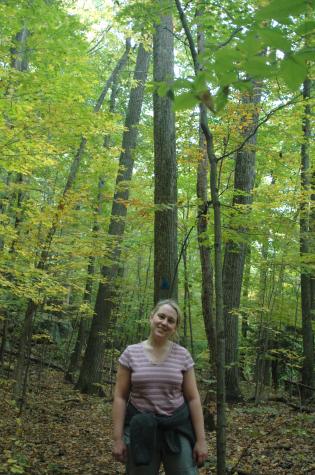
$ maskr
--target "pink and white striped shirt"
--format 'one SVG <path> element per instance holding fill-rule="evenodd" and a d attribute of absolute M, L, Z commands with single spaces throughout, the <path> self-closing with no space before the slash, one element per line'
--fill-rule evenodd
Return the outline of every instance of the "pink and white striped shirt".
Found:
<path fill-rule="evenodd" d="M 182 389 L 183 377 L 183 373 L 192 368 L 194 363 L 188 350 L 181 346 L 173 342 L 167 357 L 161 362 L 157 363 L 153 363 L 146 354 L 143 342 L 137 344 L 129 345 L 122 354 L 119 359 L 119 364 L 131 370 L 131 386 L 130 401 L 140 412 L 151 412 L 156 414 L 169 416 L 184 403 L 184 399 Z"/>

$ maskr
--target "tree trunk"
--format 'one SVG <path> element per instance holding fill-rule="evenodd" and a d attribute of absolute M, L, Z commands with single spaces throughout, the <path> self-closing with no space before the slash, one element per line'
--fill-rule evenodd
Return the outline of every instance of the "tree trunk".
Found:
<path fill-rule="evenodd" d="M 74 376 L 80 366 L 81 357 L 86 347 L 90 326 L 90 318 L 82 315 L 80 319 L 79 327 L 76 342 L 70 357 L 70 360 L 67 372 L 65 374 L 65 380 L 74 383 Z M 109 112 L 112 113 L 115 111 L 115 104 L 118 86 L 118 74 L 123 68 L 127 62 L 130 46 L 128 41 L 126 46 L 126 50 L 118 64 L 119 68 L 119 72 L 116 67 L 114 71 L 115 73 L 111 86 L 111 95 L 109 103 Z M 93 288 L 93 278 L 95 271 L 95 256 L 90 254 L 88 261 L 86 286 L 83 297 L 83 303 L 91 303 L 92 292 Z M 97 203 L 95 211 L 95 221 L 92 230 L 93 238 L 96 238 L 99 232 L 99 225 L 97 219 L 101 215 L 104 198 L 103 199 L 104 179 L 99 177 L 98 186 Z M 105 135 L 103 147 L 108 150 L 110 143 L 110 135 Z M 105 99 L 104 91 L 105 87 L 102 92 L 101 96 Z"/>
<path fill-rule="evenodd" d="M 27 380 L 27 374 L 28 360 L 30 355 L 33 324 L 33 318 L 41 302 L 36 302 L 31 299 L 29 299 L 27 304 L 22 331 L 20 338 L 18 357 L 14 373 L 15 384 L 13 391 L 15 399 L 20 402 L 20 406 L 22 408 L 25 391 L 25 387 Z M 36 265 L 36 269 L 43 270 L 46 266 L 49 255 L 51 243 L 58 227 L 63 210 L 67 197 L 68 192 L 71 190 L 79 168 L 86 142 L 86 139 L 83 138 L 79 149 L 72 163 L 68 178 L 51 226 L 49 230 L 38 261 Z"/>
<path fill-rule="evenodd" d="M 221 214 L 217 180 L 217 160 L 214 151 L 213 137 L 208 125 L 207 111 L 204 104 L 200 104 L 200 126 L 205 137 L 207 155 L 210 165 L 210 181 L 211 199 L 214 211 L 214 253 L 215 287 L 216 303 L 215 307 L 216 311 L 216 350 L 217 402 L 217 436 L 216 440 L 217 456 L 217 475 L 225 475 L 226 471 L 226 431 L 225 398 L 225 338 L 223 308 L 222 262 L 222 245 Z M 197 52 L 180 0 L 175 0 L 180 19 L 188 41 L 194 65 L 195 76 L 197 76 L 200 69 Z"/>
<path fill-rule="evenodd" d="M 199 130 L 199 148 L 203 158 L 198 162 L 197 177 L 197 196 L 199 200 L 197 220 L 198 243 L 202 277 L 201 288 L 201 298 L 203 317 L 205 329 L 210 355 L 210 363 L 215 372 L 216 348 L 216 335 L 215 328 L 214 305 L 213 274 L 213 269 L 211 259 L 211 252 L 209 240 L 208 217 L 208 181 L 209 163 L 205 146 L 205 138 L 200 125 Z M 198 48 L 199 52 L 204 52 L 204 33 L 200 31 L 198 35 Z"/>
<path fill-rule="evenodd" d="M 188 342 L 188 334 L 187 330 L 189 326 L 190 344 L 190 349 L 193 359 L 195 354 L 194 348 L 192 323 L 191 306 L 190 284 L 189 281 L 189 271 L 187 263 L 187 242 L 184 246 L 182 254 L 183 259 L 184 275 L 184 308 L 183 306 L 184 322 L 185 327 L 184 330 L 184 346 L 187 346 Z M 188 207 L 187 214 L 189 213 L 189 208 Z"/>
<path fill-rule="evenodd" d="M 263 384 L 264 362 L 265 355 L 264 354 L 264 350 L 268 337 L 266 316 L 267 298 L 268 265 L 268 241 L 263 243 L 261 252 L 262 260 L 260 267 L 259 286 L 258 304 L 260 308 L 259 317 L 259 323 L 256 344 L 255 381 L 255 402 L 258 403 L 262 394 Z"/>
<path fill-rule="evenodd" d="M 89 326 L 89 318 L 83 315 L 80 319 L 77 337 L 75 345 L 71 354 L 68 368 L 65 374 L 65 380 L 72 383 L 74 382 L 74 376 L 76 372 L 79 368 L 81 356 L 86 344 L 88 336 Z M 95 256 L 90 256 L 88 260 L 87 276 L 87 280 L 82 301 L 87 304 L 91 303 L 91 296 L 93 284 L 93 277 L 95 270 Z"/>
<path fill-rule="evenodd" d="M 242 242 L 231 239 L 226 243 L 224 256 L 223 275 L 224 314 L 226 337 L 226 392 L 227 400 L 232 401 L 238 401 L 241 397 L 241 393 L 239 385 L 239 381 L 238 316 L 235 312 L 239 309 L 242 283 L 247 244 L 244 239 Z M 241 149 L 237 154 L 235 160 L 234 191 L 233 206 L 237 206 L 241 205 L 246 206 L 244 214 L 248 214 L 248 207 L 252 202 L 252 191 L 254 186 L 255 172 L 255 162 L 256 154 L 255 150 L 256 140 L 256 133 L 247 142 L 246 146 Z M 251 135 L 257 126 L 259 114 L 257 107 L 260 101 L 261 95 L 261 87 L 254 82 L 252 94 L 248 93 L 243 96 L 242 104 L 248 104 L 251 109 L 251 120 L 249 126 L 245 123 L 242 134 L 245 139 Z M 247 231 L 246 225 L 244 220 L 244 225 L 233 228 L 237 233 L 245 235 Z"/>
<path fill-rule="evenodd" d="M 141 111 L 144 93 L 144 89 L 150 57 L 149 53 L 140 45 L 138 51 L 136 66 L 134 76 L 137 85 L 131 90 L 122 144 L 122 152 L 120 156 L 119 165 L 108 233 L 108 240 L 110 264 L 102 267 L 102 281 L 99 285 L 90 332 L 77 386 L 83 392 L 94 394 L 103 394 L 101 386 L 104 354 L 105 350 L 105 336 L 109 326 L 115 301 L 115 281 L 118 275 L 120 266 L 121 245 L 125 228 L 130 183 L 132 176 L 134 161 L 134 151 L 136 144 Z"/>
<path fill-rule="evenodd" d="M 249 244 L 248 243 L 245 259 L 244 283 L 243 287 L 242 298 L 246 306 L 249 304 L 248 300 L 250 284 L 251 259 L 251 248 Z M 248 318 L 248 314 L 247 309 L 242 315 L 242 336 L 243 338 L 247 338 L 247 336 L 249 328 Z"/>
<path fill-rule="evenodd" d="M 301 396 L 304 401 L 312 396 L 312 391 L 308 388 L 313 387 L 314 381 L 314 340 L 312 326 L 312 302 L 313 298 L 312 293 L 312 276 L 310 272 L 302 262 L 301 275 L 301 296 L 302 318 L 303 356 L 304 357 L 302 369 L 302 389 Z M 311 126 L 310 120 L 311 112 L 310 98 L 311 94 L 311 79 L 306 79 L 303 84 L 303 95 L 305 102 L 305 112 L 303 120 L 303 129 L 304 141 L 301 147 L 301 191 L 306 195 L 311 192 L 311 179 L 310 148 Z M 310 252 L 310 216 L 310 208 L 309 197 L 302 199 L 300 206 L 300 255 L 303 260 Z"/>
<path fill-rule="evenodd" d="M 154 299 L 155 303 L 160 300 L 171 297 L 177 299 L 178 288 L 177 269 L 177 175 L 175 129 L 175 118 L 170 98 L 166 96 L 160 97 L 156 91 L 153 96 L 154 118 L 154 164 L 155 182 L 154 201 L 156 207 L 154 221 Z M 154 59 L 153 70 L 154 82 L 172 81 L 174 76 L 174 47 L 173 24 L 171 15 L 167 15 L 160 18 L 160 23 L 156 25 L 153 43 L 153 55 Z"/>
<path fill-rule="evenodd" d="M 11 67 L 21 72 L 28 71 L 29 67 L 27 52 L 27 40 L 30 34 L 30 33 L 25 26 L 15 37 L 16 45 L 11 48 Z M 23 184 L 23 177 L 22 173 L 17 173 L 15 179 L 15 184 L 17 185 L 16 198 L 16 202 L 13 206 L 15 215 L 14 220 L 14 227 L 17 231 L 21 222 L 21 213 L 23 195 L 22 194 L 21 188 Z M 13 240 L 10 247 L 10 253 L 13 253 L 14 251 L 15 244 L 17 240 L 17 235 Z M 0 240 L 0 249 L 3 249 L 4 245 L 4 240 Z M 8 119 L 8 127 L 10 128 L 14 127 Z M 9 174 L 7 180 L 7 186 L 9 183 Z"/>

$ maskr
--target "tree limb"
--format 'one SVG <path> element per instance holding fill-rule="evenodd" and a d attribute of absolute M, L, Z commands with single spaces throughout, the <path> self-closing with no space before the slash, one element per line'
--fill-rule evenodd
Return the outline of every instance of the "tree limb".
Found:
<path fill-rule="evenodd" d="M 112 73 L 106 82 L 105 86 L 104 87 L 94 108 L 94 112 L 98 112 L 100 109 L 103 103 L 108 90 L 110 86 L 117 76 L 125 64 L 128 58 L 129 53 L 131 48 L 131 42 L 130 38 L 126 38 L 126 48 L 122 56 L 118 62 Z"/>
<path fill-rule="evenodd" d="M 264 124 L 278 111 L 283 109 L 289 105 L 296 104 L 302 100 L 295 100 L 302 96 L 299 94 L 296 96 L 291 100 L 273 109 L 268 113 L 266 114 L 264 118 L 259 121 L 257 125 L 253 130 L 244 140 L 241 144 L 241 145 L 229 152 L 228 152 L 217 158 L 218 161 L 222 160 L 242 150 L 250 138 L 254 136 L 259 128 Z"/>

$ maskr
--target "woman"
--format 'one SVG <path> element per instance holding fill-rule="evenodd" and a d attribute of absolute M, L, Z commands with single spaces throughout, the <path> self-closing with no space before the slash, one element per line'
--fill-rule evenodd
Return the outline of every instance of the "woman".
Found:
<path fill-rule="evenodd" d="M 166 475 L 194 475 L 198 472 L 196 466 L 201 466 L 207 457 L 207 450 L 202 409 L 193 367 L 194 363 L 188 351 L 171 340 L 179 325 L 181 315 L 178 305 L 172 300 L 164 300 L 159 302 L 153 310 L 150 317 L 150 336 L 143 342 L 128 346 L 119 359 L 119 364 L 113 404 L 113 455 L 116 460 L 127 464 L 127 475 L 155 475 L 159 473 L 159 467 L 162 461 Z"/>

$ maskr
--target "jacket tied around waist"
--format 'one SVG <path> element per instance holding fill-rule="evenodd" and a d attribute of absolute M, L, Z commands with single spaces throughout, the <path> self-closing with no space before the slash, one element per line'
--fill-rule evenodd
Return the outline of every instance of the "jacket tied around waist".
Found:
<path fill-rule="evenodd" d="M 130 446 L 131 452 L 135 465 L 148 465 L 152 458 L 158 444 L 164 451 L 174 454 L 179 454 L 181 450 L 180 435 L 185 436 L 189 441 L 193 449 L 195 442 L 195 436 L 187 403 L 185 403 L 174 412 L 171 416 L 159 415 L 147 412 L 139 412 L 130 402 L 127 407 L 125 422 L 125 426 L 129 426 L 130 430 Z"/>

